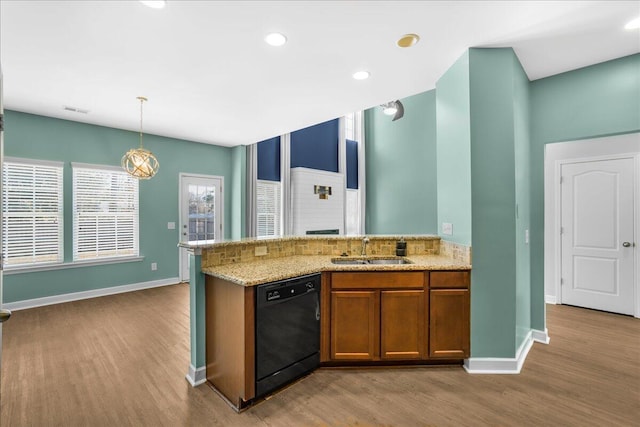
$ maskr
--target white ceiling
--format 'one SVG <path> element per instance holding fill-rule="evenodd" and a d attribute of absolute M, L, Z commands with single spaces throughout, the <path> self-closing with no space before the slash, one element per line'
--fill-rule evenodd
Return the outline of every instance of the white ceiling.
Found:
<path fill-rule="evenodd" d="M 640 15 L 640 1 L 236 1 L 192 1 L 170 0 L 165 10 L 153 10 L 136 1 L 0 1 L 0 62 L 4 76 L 4 108 L 25 112 L 137 131 L 139 124 L 139 94 L 150 98 L 144 109 L 144 131 L 148 133 L 225 146 L 248 144 L 433 88 L 438 79 L 468 47 L 513 47 L 531 80 L 640 52 L 640 31 L 623 30 L 624 24 Z M 289 43 L 279 48 L 268 46 L 262 39 L 272 30 L 286 34 Z M 422 39 L 414 48 L 399 49 L 394 42 L 405 33 L 418 33 Z M 350 76 L 361 68 L 372 72 L 369 80 L 357 81 Z M 87 115 L 63 110 L 64 105 L 89 110 Z"/>

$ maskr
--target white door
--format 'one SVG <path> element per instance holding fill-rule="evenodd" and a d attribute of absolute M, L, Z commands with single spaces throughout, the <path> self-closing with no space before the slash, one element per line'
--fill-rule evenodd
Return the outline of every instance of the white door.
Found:
<path fill-rule="evenodd" d="M 196 244 L 206 244 L 221 240 L 223 236 L 223 214 L 222 177 L 180 174 L 180 225 L 181 241 Z M 189 281 L 189 257 L 186 249 L 180 249 L 180 273 L 182 281 Z"/>
<path fill-rule="evenodd" d="M 609 160 L 591 161 L 563 164 L 561 168 L 561 290 L 560 303 L 630 315 L 634 315 L 634 262 L 635 258 L 634 229 L 634 158 L 621 158 Z"/>

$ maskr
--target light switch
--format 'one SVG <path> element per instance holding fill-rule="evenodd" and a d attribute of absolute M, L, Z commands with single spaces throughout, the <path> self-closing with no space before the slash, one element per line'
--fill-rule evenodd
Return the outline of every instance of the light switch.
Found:
<path fill-rule="evenodd" d="M 167 229 L 171 230 L 175 229 L 175 222 L 168 222 L 167 225 Z"/>
<path fill-rule="evenodd" d="M 525 243 L 528 244 L 529 242 L 529 231 L 527 228 L 525 231 Z"/>
<path fill-rule="evenodd" d="M 453 234 L 452 229 L 452 223 L 442 223 L 442 234 L 447 235 L 451 235 Z"/>

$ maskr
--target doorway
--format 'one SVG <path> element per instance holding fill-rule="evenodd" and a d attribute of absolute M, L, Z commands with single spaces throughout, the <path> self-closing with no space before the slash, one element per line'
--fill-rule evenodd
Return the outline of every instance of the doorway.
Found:
<path fill-rule="evenodd" d="M 621 135 L 546 145 L 545 153 L 545 301 L 549 303 L 566 304 L 640 317 L 640 290 L 638 273 L 639 259 L 638 239 L 640 188 L 640 133 Z"/>
<path fill-rule="evenodd" d="M 188 174 L 180 174 L 179 208 L 180 240 L 184 243 L 204 245 L 209 244 L 222 239 L 224 234 L 223 221 L 223 177 L 215 176 Z M 189 258 L 187 249 L 181 248 L 179 264 L 181 281 L 189 281 Z"/>
<path fill-rule="evenodd" d="M 634 315 L 634 187 L 634 157 L 561 163 L 561 280 L 560 294 L 562 303 L 628 315 Z"/>

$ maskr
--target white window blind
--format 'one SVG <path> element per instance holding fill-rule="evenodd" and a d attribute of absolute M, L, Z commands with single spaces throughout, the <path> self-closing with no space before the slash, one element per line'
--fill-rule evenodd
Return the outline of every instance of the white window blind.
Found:
<path fill-rule="evenodd" d="M 120 169 L 104 167 L 79 166 L 73 165 L 73 261 L 80 261 L 114 257 L 139 256 L 139 223 L 138 180 Z"/>
<path fill-rule="evenodd" d="M 19 266 L 50 263 L 59 263 L 63 261 L 63 167 L 61 163 L 46 162 L 7 158 L 4 163 L 2 172 L 3 186 L 2 199 L 3 219 L 2 223 L 3 233 L 2 249 L 4 256 L 4 265 L 9 268 Z"/>
<path fill-rule="evenodd" d="M 281 186 L 280 182 L 258 180 L 256 188 L 257 198 L 257 237 L 281 236 Z"/>

